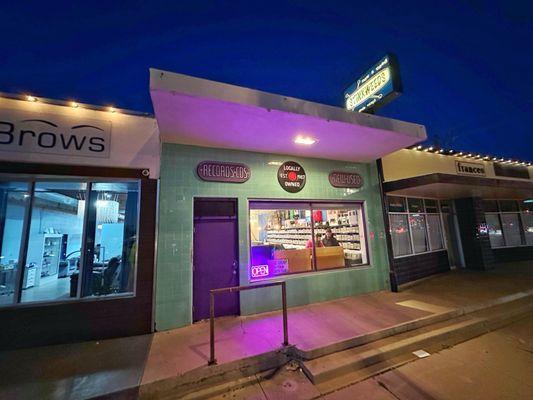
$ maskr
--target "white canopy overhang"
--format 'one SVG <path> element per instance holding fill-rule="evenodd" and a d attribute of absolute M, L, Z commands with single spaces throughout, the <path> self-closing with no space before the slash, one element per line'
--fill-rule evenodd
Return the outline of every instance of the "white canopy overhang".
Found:
<path fill-rule="evenodd" d="M 162 142 L 290 155 L 357 162 L 370 162 L 387 154 L 425 140 L 426 136 L 425 126 L 368 114 L 349 112 L 344 109 L 284 96 L 159 70 L 150 69 L 150 92 Z M 317 141 L 312 146 L 293 143 L 297 136 L 310 137 Z"/>

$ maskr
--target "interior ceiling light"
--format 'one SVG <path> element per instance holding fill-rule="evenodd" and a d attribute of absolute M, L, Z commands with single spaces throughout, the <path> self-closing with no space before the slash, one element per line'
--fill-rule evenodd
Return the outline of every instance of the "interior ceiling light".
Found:
<path fill-rule="evenodd" d="M 39 100 L 35 97 L 30 95 L 27 95 L 26 98 L 27 101 L 33 102 L 37 102 Z"/>
<path fill-rule="evenodd" d="M 110 106 L 109 108 L 108 106 L 108 111 L 112 113 L 115 113 L 116 111 L 116 109 L 114 107 Z"/>
<path fill-rule="evenodd" d="M 294 139 L 294 143 L 298 144 L 307 145 L 312 145 L 316 143 L 318 141 L 315 139 L 310 137 L 298 136 Z"/>
<path fill-rule="evenodd" d="M 76 102 L 73 101 L 70 103 L 71 107 L 76 108 L 80 107 L 78 106 L 80 105 Z"/>

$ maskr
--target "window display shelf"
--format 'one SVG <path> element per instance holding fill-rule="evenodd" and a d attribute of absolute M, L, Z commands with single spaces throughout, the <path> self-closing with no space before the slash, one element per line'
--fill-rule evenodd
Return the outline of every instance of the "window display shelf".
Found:
<path fill-rule="evenodd" d="M 311 228 L 291 228 L 271 229 L 267 229 L 267 234 L 271 233 L 278 234 L 285 234 L 289 233 L 302 234 L 311 234 Z M 338 228 L 330 228 L 334 234 L 355 233 L 360 233 L 357 225 L 353 226 Z M 316 235 L 316 233 L 325 234 L 327 228 L 315 228 L 314 231 Z"/>

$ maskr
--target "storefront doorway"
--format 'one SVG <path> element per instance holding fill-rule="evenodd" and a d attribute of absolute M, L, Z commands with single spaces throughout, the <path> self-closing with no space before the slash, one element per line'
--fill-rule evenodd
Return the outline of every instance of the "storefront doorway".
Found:
<path fill-rule="evenodd" d="M 464 258 L 462 251 L 462 246 L 457 221 L 457 217 L 453 200 L 442 200 L 441 203 L 443 224 L 447 245 L 449 264 L 451 268 L 465 268 Z"/>
<path fill-rule="evenodd" d="M 237 203 L 236 199 L 198 198 L 194 200 L 193 268 L 193 322 L 209 318 L 209 293 L 211 289 L 235 286 L 239 285 L 238 269 L 238 234 Z M 215 302 L 215 316 L 239 315 L 239 296 L 237 292 L 217 295 Z"/>

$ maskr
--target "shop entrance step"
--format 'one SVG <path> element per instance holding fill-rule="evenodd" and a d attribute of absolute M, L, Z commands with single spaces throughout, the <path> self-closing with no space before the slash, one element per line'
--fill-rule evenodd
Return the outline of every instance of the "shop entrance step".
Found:
<path fill-rule="evenodd" d="M 533 304 L 529 300 L 529 296 L 512 302 L 501 304 L 490 309 L 482 309 L 470 315 L 463 315 L 446 321 L 388 337 L 383 339 L 307 361 L 302 362 L 303 371 L 314 384 L 338 389 L 343 381 L 364 378 L 401 363 L 416 359 L 412 352 L 420 349 L 438 351 L 470 339 L 515 321 L 533 312 Z"/>

